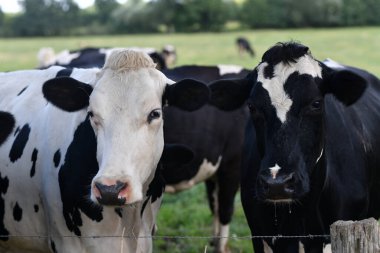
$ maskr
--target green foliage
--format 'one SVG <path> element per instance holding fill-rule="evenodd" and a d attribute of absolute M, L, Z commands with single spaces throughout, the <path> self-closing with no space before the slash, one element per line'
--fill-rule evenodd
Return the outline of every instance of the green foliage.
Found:
<path fill-rule="evenodd" d="M 316 27 L 358 26 L 369 25 L 373 26 L 380 25 L 380 0 L 249 0 L 129 0 L 121 6 L 117 0 L 96 0 L 91 8 L 80 10 L 74 0 L 19 0 L 23 7 L 23 12 L 13 16 L 8 14 L 4 15 L 0 9 L 0 36 L 42 36 L 114 34 L 172 32 L 217 32 L 230 30 L 233 23 L 233 30 L 245 28 L 283 28 Z"/>
<path fill-rule="evenodd" d="M 24 12 L 13 19 L 12 25 L 12 31 L 18 36 L 52 36 L 68 34 L 68 31 L 76 25 L 79 15 L 79 6 L 72 0 L 25 0 L 21 2 Z"/>

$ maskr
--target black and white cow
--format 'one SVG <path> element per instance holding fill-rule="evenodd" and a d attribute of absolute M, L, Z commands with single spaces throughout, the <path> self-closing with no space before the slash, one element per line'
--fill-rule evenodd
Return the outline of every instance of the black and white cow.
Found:
<path fill-rule="evenodd" d="M 164 115 L 165 120 L 164 129 L 165 142 L 183 143 L 191 147 L 195 154 L 195 159 L 189 164 L 177 169 L 182 169 L 186 173 L 176 173 L 168 171 L 168 175 L 176 175 L 168 182 L 167 191 L 176 192 L 187 189 L 200 182 L 205 182 L 210 208 L 214 216 L 214 236 L 218 238 L 215 242 L 215 252 L 227 252 L 227 241 L 229 234 L 229 225 L 232 218 L 234 206 L 234 199 L 239 187 L 241 153 L 245 125 L 241 123 L 248 119 L 248 110 L 244 108 L 228 112 L 220 110 L 212 106 L 205 106 L 196 111 L 184 113 L 176 108 L 164 108 Z M 241 78 L 247 75 L 249 71 L 239 66 L 230 65 L 208 66 L 193 66 L 189 65 L 164 70 L 165 75 L 171 79 L 177 81 L 187 78 L 193 78 L 207 83 L 224 78 Z"/>
<path fill-rule="evenodd" d="M 39 64 L 38 68 L 46 68 L 55 65 L 71 68 L 91 68 L 96 67 L 101 68 L 104 64 L 106 59 L 109 55 L 115 48 L 104 48 L 88 47 L 75 50 L 64 50 L 56 55 L 52 48 L 41 48 L 37 56 Z M 138 51 L 146 52 L 153 60 L 156 64 L 156 67 L 159 71 L 167 68 L 167 61 L 171 63 L 173 56 L 175 59 L 176 55 L 175 51 L 171 53 L 173 51 L 166 50 L 161 53 L 153 48 L 131 47 L 127 49 Z"/>
<path fill-rule="evenodd" d="M 164 146 L 162 108 L 163 104 L 173 105 L 185 110 L 195 110 L 208 101 L 209 93 L 207 86 L 195 80 L 185 80 L 175 83 L 154 68 L 155 64 L 147 54 L 121 49 L 113 51 L 102 69 L 77 69 L 69 70 L 56 66 L 43 70 L 27 70 L 0 74 L 0 109 L 14 116 L 15 128 L 0 147 L 0 252 L 152 252 L 152 235 L 163 189 L 160 173 L 163 166 L 175 167 L 190 159 L 186 152 L 168 147 L 162 158 L 162 163 L 158 165 Z M 116 238 L 111 236 L 125 236 Z"/>
<path fill-rule="evenodd" d="M 380 218 L 380 130 L 380 80 L 371 74 L 358 68 L 343 66 L 339 68 L 327 65 L 313 58 L 306 46 L 292 42 L 276 44 L 263 55 L 261 63 L 245 78 L 240 80 L 219 82 L 210 86 L 213 96 L 218 94 L 218 98 L 211 98 L 213 104 L 226 103 L 224 108 L 235 108 L 247 101 L 251 116 L 246 129 L 241 180 L 241 198 L 246 217 L 253 236 L 298 235 L 329 235 L 329 225 L 338 220 L 357 220 L 369 217 Z M 275 239 L 253 239 L 254 252 L 264 252 L 264 247 L 268 246 L 275 252 L 298 252 L 299 243 L 298 239 L 279 238 Z M 322 252 L 323 245 L 329 238 L 302 239 L 306 252 Z"/>

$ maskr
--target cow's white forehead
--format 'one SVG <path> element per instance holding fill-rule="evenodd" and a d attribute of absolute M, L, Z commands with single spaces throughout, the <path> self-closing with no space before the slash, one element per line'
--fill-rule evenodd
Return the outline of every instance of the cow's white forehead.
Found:
<path fill-rule="evenodd" d="M 294 63 L 289 63 L 291 64 L 281 62 L 274 66 L 273 77 L 271 78 L 266 78 L 264 74 L 264 70 L 269 64 L 266 62 L 261 63 L 257 68 L 258 74 L 258 79 L 257 81 L 262 83 L 262 87 L 267 90 L 272 104 L 275 108 L 277 116 L 283 124 L 286 120 L 287 113 L 290 109 L 293 102 L 289 97 L 284 88 L 284 86 L 288 78 L 292 73 L 297 72 L 301 75 L 306 74 L 310 75 L 313 77 L 322 77 L 322 69 L 317 61 L 315 61 L 310 55 L 306 55 L 301 57 Z"/>

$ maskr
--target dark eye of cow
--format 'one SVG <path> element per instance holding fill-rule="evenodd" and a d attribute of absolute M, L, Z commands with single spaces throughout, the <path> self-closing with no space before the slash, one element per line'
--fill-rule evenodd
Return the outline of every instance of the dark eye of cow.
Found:
<path fill-rule="evenodd" d="M 312 102 L 311 106 L 312 110 L 320 110 L 322 107 L 322 102 L 321 100 L 317 100 L 313 102 Z"/>
<path fill-rule="evenodd" d="M 92 111 L 89 111 L 88 114 L 88 115 L 91 119 L 94 115 Z"/>
<path fill-rule="evenodd" d="M 148 123 L 150 123 L 155 119 L 160 118 L 161 114 L 160 109 L 156 109 L 152 110 L 149 114 L 147 119 Z"/>
<path fill-rule="evenodd" d="M 255 106 L 251 103 L 247 103 L 247 105 L 251 113 L 256 111 L 256 110 Z"/>

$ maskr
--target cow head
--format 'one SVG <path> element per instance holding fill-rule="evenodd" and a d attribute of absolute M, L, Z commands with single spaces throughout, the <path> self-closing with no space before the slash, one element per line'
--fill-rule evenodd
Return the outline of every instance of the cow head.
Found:
<path fill-rule="evenodd" d="M 97 139 L 97 159 L 100 169 L 93 179 L 91 185 L 91 199 L 96 203 L 111 205 L 121 205 L 133 203 L 143 199 L 143 188 L 153 176 L 164 147 L 162 109 L 164 104 L 173 105 L 185 110 L 196 110 L 208 101 L 209 91 L 206 85 L 197 81 L 187 79 L 176 83 L 166 78 L 162 73 L 155 69 L 155 65 L 149 56 L 145 53 L 122 49 L 118 49 L 111 53 L 104 66 L 99 72 L 94 84 L 90 85 L 68 77 L 61 77 L 49 80 L 43 85 L 43 93 L 46 99 L 57 107 L 69 112 L 86 109 Z"/>
<path fill-rule="evenodd" d="M 252 121 L 251 125 L 254 133 L 255 151 L 259 161 L 255 169 L 257 177 L 255 183 L 257 197 L 262 200 L 278 202 L 283 201 L 292 201 L 306 195 L 310 189 L 310 175 L 323 154 L 324 142 L 324 127 L 325 95 L 330 94 L 347 106 L 355 102 L 360 98 L 366 87 L 365 79 L 350 71 L 343 69 L 334 70 L 313 58 L 309 51 L 308 47 L 295 43 L 279 43 L 267 51 L 263 56 L 262 61 L 245 79 L 232 81 L 226 80 L 217 82 L 211 85 L 212 94 L 211 99 L 212 103 L 227 109 L 234 109 L 246 101 L 249 108 Z"/>

